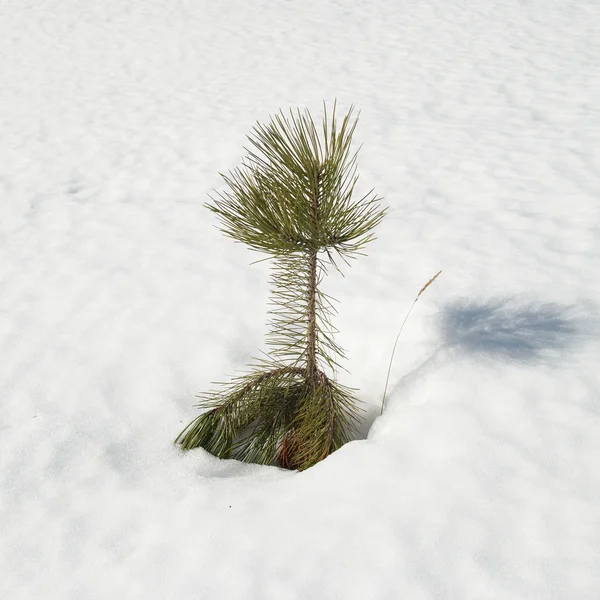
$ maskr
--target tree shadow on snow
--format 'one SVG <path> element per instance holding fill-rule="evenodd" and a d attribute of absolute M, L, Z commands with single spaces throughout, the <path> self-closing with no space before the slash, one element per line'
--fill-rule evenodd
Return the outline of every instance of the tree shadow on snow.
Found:
<path fill-rule="evenodd" d="M 444 346 L 466 354 L 532 364 L 553 364 L 564 359 L 567 351 L 591 339 L 597 330 L 596 309 L 593 305 L 580 306 L 551 303 L 521 303 L 507 299 L 492 299 L 485 302 L 461 301 L 450 304 L 442 310 L 440 317 L 440 330 Z"/>
<path fill-rule="evenodd" d="M 600 337 L 600 330 L 597 305 L 589 302 L 573 305 L 527 301 L 505 298 L 495 298 L 484 301 L 460 300 L 447 305 L 440 312 L 438 324 L 441 342 L 435 351 L 417 367 L 396 381 L 386 399 L 386 403 L 411 385 L 414 381 L 430 372 L 443 362 L 461 357 L 473 359 L 485 363 L 504 363 L 557 367 L 568 365 L 575 351 L 586 343 Z"/>

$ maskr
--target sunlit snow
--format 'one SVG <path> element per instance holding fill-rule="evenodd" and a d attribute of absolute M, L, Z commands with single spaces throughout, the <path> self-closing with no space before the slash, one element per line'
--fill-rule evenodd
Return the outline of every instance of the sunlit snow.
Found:
<path fill-rule="evenodd" d="M 0 597 L 15 600 L 220 600 L 592 600 L 600 597 L 600 20 L 597 0 L 370 0 L 232 0 L 223 3 L 204 0 L 5 0 L 0 9 Z M 367 411 L 362 436 L 303 473 L 218 459 L 199 449 L 182 455 L 171 442 L 197 412 L 195 395 L 241 371 L 264 348 L 269 266 L 258 255 L 224 237 L 203 202 L 222 185 L 218 174 L 238 166 L 250 128 L 281 108 L 309 108 L 315 117 L 335 97 L 344 110 L 352 103 L 362 111 L 356 134 L 362 190 L 376 189 L 390 208 L 376 239 L 342 276 L 328 276 L 323 287 L 340 301 L 335 323 L 349 358 L 339 380 L 358 389 Z M 383 416 L 378 416 L 392 344 L 404 316 L 422 285 L 441 268 L 442 276 L 420 297 L 399 340 Z"/>

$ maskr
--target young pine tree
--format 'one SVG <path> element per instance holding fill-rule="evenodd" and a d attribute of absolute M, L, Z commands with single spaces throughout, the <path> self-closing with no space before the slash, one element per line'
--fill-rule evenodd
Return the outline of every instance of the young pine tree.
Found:
<path fill-rule="evenodd" d="M 358 404 L 350 389 L 334 381 L 326 372 L 333 372 L 344 352 L 332 338 L 336 331 L 331 323 L 332 300 L 318 288 L 330 265 L 339 270 L 336 259 L 340 258 L 347 264 L 373 237 L 373 231 L 385 213 L 373 192 L 354 200 L 353 194 L 357 180 L 356 154 L 351 147 L 351 139 L 357 123 L 351 108 L 338 125 L 335 105 L 330 119 L 325 106 L 322 127 L 317 127 L 308 111 L 276 114 L 267 125 L 257 124 L 248 138 L 251 146 L 241 166 L 223 177 L 229 188 L 205 205 L 218 216 L 223 233 L 272 258 L 270 324 L 267 342 L 271 352 L 249 372 L 214 392 L 203 395 L 199 407 L 207 409 L 183 430 L 176 440 L 184 450 L 202 447 L 216 456 L 266 464 L 278 463 L 286 468 L 303 470 L 315 464 L 350 440 L 358 421 Z"/>

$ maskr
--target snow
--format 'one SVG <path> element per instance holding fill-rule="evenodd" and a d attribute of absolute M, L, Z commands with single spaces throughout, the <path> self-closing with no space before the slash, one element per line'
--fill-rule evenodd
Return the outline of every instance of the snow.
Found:
<path fill-rule="evenodd" d="M 593 0 L 426 0 L 415 2 L 328 0 L 284 1 L 117 0 L 89 3 L 67 0 L 4 2 L 0 28 L 0 598 L 23 599 L 363 599 L 590 600 L 600 596 L 600 319 L 600 112 L 599 4 Z M 283 107 L 307 107 L 316 114 L 336 97 L 343 108 L 354 102 L 362 111 L 356 135 L 362 186 L 376 188 L 391 208 L 374 241 L 343 278 L 331 275 L 324 285 L 339 301 L 339 341 L 349 356 L 341 381 L 358 389 L 368 411 L 362 436 L 303 474 L 214 458 L 201 449 L 182 455 L 171 442 L 196 413 L 194 395 L 240 371 L 263 347 L 268 270 L 256 255 L 221 235 L 203 201 L 221 184 L 218 174 L 238 165 L 249 128 Z M 384 415 L 378 414 L 391 348 L 402 319 L 421 286 L 440 268 L 443 275 L 420 297 L 399 340 Z"/>

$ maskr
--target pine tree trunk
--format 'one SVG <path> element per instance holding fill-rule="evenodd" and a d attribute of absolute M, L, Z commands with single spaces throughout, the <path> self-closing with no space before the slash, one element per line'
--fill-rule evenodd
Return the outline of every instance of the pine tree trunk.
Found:
<path fill-rule="evenodd" d="M 317 252 L 313 251 L 309 256 L 308 310 L 308 314 L 307 349 L 306 354 L 307 362 L 306 366 L 307 370 L 307 380 L 312 388 L 317 387 L 318 375 L 318 369 L 316 353 L 317 349 L 316 297 L 317 277 Z M 320 166 L 317 166 L 313 186 L 313 192 L 311 200 L 312 224 L 313 234 L 317 239 L 319 226 L 319 212 L 321 177 Z"/>
<path fill-rule="evenodd" d="M 317 254 L 315 253 L 309 257 L 309 274 L 308 297 L 308 321 L 307 342 L 306 359 L 307 379 L 312 387 L 316 387 L 318 376 L 318 369 L 316 355 L 317 329 L 316 318 L 316 296 L 317 274 Z"/>

